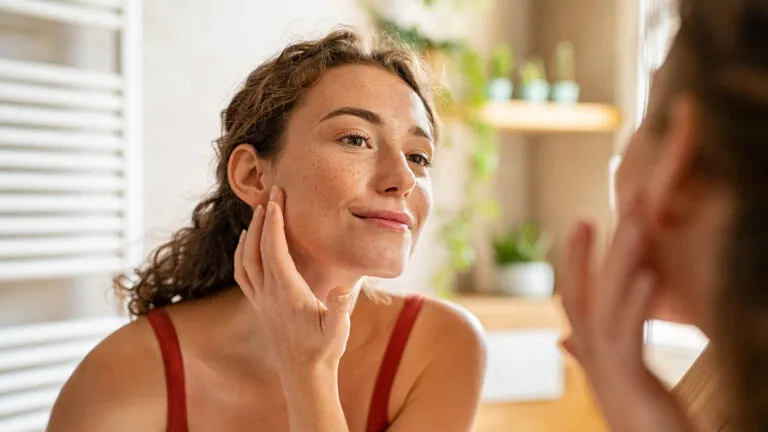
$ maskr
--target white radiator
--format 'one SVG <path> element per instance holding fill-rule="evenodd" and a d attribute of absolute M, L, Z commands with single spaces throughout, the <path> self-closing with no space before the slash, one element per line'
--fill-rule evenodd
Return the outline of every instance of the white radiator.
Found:
<path fill-rule="evenodd" d="M 77 365 L 92 348 L 106 336 L 127 322 L 125 318 L 107 317 L 34 324 L 21 326 L 0 328 L 0 432 L 43 431 L 46 427 L 51 409 L 60 390 Z"/>
<path fill-rule="evenodd" d="M 27 17 L 34 20 L 55 21 L 71 26 L 105 28 L 118 33 L 119 70 L 109 73 L 50 64 L 0 58 L 0 281 L 76 276 L 89 273 L 107 273 L 131 267 L 138 262 L 140 252 L 141 214 L 141 141 L 140 94 L 141 0 L 0 0 L 0 13 Z"/>

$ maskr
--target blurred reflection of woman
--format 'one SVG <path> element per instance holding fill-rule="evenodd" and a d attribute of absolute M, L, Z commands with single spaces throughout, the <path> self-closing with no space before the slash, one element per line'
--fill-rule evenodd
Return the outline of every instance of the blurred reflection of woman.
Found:
<path fill-rule="evenodd" d="M 681 25 L 666 62 L 654 79 L 646 118 L 627 148 L 616 179 L 621 219 L 603 270 L 593 275 L 589 266 L 593 237 L 590 224 L 577 225 L 569 245 L 567 272 L 562 288 L 564 305 L 575 333 L 564 344 L 583 365 L 610 427 L 617 431 L 768 431 L 768 196 L 768 5 L 765 0 L 682 0 Z M 672 394 L 668 393 L 644 366 L 642 359 L 642 323 L 660 306 L 698 326 L 712 341 L 709 347 Z"/>

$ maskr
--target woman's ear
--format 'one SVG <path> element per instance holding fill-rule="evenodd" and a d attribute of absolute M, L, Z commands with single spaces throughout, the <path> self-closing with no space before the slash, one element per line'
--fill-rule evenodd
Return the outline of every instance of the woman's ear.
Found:
<path fill-rule="evenodd" d="M 264 198 L 268 196 L 270 184 L 269 185 L 266 170 L 267 161 L 259 158 L 257 153 L 251 144 L 240 144 L 233 151 L 228 161 L 227 170 L 228 181 L 235 194 L 243 201 L 254 209 L 258 204 L 266 202 Z"/>
<path fill-rule="evenodd" d="M 658 145 L 658 157 L 651 174 L 648 184 L 646 205 L 652 224 L 665 227 L 685 219 L 695 213 L 695 204 L 692 200 L 696 199 L 696 182 L 694 182 L 693 163 L 699 143 L 699 122 L 700 118 L 695 98 L 690 95 L 677 96 L 671 103 L 667 133 Z"/>

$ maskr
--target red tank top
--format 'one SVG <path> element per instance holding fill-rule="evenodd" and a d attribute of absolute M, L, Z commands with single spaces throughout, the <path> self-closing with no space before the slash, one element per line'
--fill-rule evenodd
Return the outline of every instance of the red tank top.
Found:
<path fill-rule="evenodd" d="M 392 387 L 401 359 L 412 329 L 423 304 L 423 298 L 419 296 L 410 296 L 406 299 L 389 340 L 375 384 L 370 406 L 366 428 L 366 432 L 383 432 L 389 427 L 388 404 Z M 165 370 L 167 395 L 167 432 L 188 432 L 186 399 L 183 360 L 178 337 L 171 319 L 164 309 L 160 308 L 149 312 L 147 316 L 159 343 Z"/>

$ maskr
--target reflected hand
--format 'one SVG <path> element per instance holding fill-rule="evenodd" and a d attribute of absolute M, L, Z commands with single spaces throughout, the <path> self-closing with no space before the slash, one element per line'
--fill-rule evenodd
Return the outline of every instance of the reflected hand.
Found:
<path fill-rule="evenodd" d="M 620 222 L 603 268 L 598 277 L 593 277 L 590 265 L 594 240 L 593 227 L 585 223 L 578 224 L 569 241 L 563 282 L 561 288 L 563 306 L 571 325 L 572 333 L 562 344 L 582 364 L 605 417 L 612 430 L 624 432 L 641 431 L 693 431 L 683 411 L 654 375 L 648 370 L 643 361 L 643 323 L 650 315 L 655 286 L 655 275 L 644 264 L 648 248 L 647 232 L 638 218 L 630 214 Z"/>

